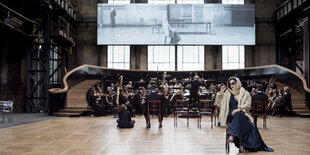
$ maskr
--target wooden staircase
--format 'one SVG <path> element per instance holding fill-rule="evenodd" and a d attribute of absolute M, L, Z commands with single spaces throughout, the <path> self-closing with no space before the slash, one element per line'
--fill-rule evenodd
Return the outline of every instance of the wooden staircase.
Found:
<path fill-rule="evenodd" d="M 305 105 L 307 105 L 306 103 L 307 101 L 304 93 L 302 92 L 297 91 L 296 89 L 290 86 L 290 91 L 291 95 L 292 105 L 293 110 L 296 114 L 296 115 L 300 116 L 309 117 L 310 115 L 310 109 Z M 277 82 L 274 83 L 277 85 L 277 88 L 285 88 L 283 87 L 288 86 L 284 83 L 282 83 L 277 81 Z"/>
<path fill-rule="evenodd" d="M 60 109 L 59 112 L 55 112 L 52 114 L 56 116 L 69 117 L 79 117 L 83 112 L 88 110 L 88 104 L 86 100 L 86 94 L 89 89 L 90 88 L 96 83 L 100 81 L 101 80 L 86 80 L 76 84 L 69 89 L 67 93 L 66 104 L 64 109 Z"/>

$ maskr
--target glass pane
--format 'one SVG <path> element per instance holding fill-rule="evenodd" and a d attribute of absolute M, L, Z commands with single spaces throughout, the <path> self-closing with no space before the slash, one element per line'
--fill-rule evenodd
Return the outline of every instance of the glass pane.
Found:
<path fill-rule="evenodd" d="M 108 4 L 130 4 L 130 0 L 108 0 Z"/>
<path fill-rule="evenodd" d="M 148 3 L 151 4 L 174 4 L 175 2 L 175 0 L 148 0 Z"/>
<path fill-rule="evenodd" d="M 204 2 L 204 0 L 177 0 L 177 4 L 203 4 Z"/>
<path fill-rule="evenodd" d="M 174 54 L 175 56 L 175 47 L 173 46 L 148 46 L 148 70 L 174 70 L 175 63 Z M 171 63 L 172 67 L 169 67 Z M 170 57 L 172 57 L 173 55 L 173 58 Z"/>
<path fill-rule="evenodd" d="M 225 69 L 233 69 L 244 68 L 245 64 L 245 61 L 244 46 L 222 46 L 222 60 L 223 60 L 222 64 L 222 68 Z"/>
<path fill-rule="evenodd" d="M 130 68 L 130 46 L 108 46 L 108 68 L 128 69 Z"/>
<path fill-rule="evenodd" d="M 204 46 L 178 46 L 178 70 L 182 71 L 183 70 L 203 70 L 204 68 Z"/>

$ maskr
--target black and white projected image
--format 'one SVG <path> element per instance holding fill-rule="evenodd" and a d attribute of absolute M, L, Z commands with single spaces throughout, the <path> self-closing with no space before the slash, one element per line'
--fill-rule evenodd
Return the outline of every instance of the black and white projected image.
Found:
<path fill-rule="evenodd" d="M 98 15 L 97 44 L 100 45 L 255 45 L 255 6 L 252 4 L 240 5 L 218 4 L 160 4 L 156 5 L 148 4 L 98 4 Z"/>

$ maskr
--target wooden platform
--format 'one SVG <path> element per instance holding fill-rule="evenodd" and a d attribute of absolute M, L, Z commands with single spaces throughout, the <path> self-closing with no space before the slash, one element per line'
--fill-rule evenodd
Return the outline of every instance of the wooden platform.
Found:
<path fill-rule="evenodd" d="M 137 121 L 134 129 L 120 129 L 116 128 L 116 119 L 111 116 L 105 117 L 85 117 L 73 118 L 61 117 L 41 122 L 1 129 L 0 130 L 0 155 L 15 154 L 43 155 L 68 154 L 76 155 L 99 154 L 112 155 L 125 154 L 143 155 L 150 154 L 175 154 L 180 155 L 184 154 L 189 155 L 193 154 L 197 155 L 208 154 L 226 154 L 225 149 L 225 128 L 216 126 L 211 130 L 209 117 L 203 118 L 202 130 L 197 128 L 197 119 L 190 119 L 189 127 L 186 127 L 186 119 L 178 119 L 178 127 L 173 127 L 173 117 L 164 118 L 163 124 L 163 128 L 159 129 L 156 116 L 151 119 L 152 127 L 146 130 L 144 117 L 140 116 L 133 119 Z M 286 117 L 279 118 L 270 116 L 267 120 L 267 129 L 262 129 L 262 119 L 258 119 L 259 130 L 266 144 L 270 147 L 276 150 L 272 153 L 266 152 L 248 153 L 243 154 L 253 154 L 292 155 L 290 154 L 306 155 L 310 155 L 310 134 L 309 130 L 310 126 L 310 118 Z M 232 143 L 230 154 L 237 154 L 238 150 Z"/>

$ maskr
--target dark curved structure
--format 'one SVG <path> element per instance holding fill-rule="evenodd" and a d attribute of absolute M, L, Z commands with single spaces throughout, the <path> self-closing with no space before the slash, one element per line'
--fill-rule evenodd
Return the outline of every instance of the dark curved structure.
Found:
<path fill-rule="evenodd" d="M 226 70 L 220 70 L 198 71 L 167 71 L 167 74 L 171 76 L 168 80 L 175 78 L 179 81 L 185 78 L 187 78 L 196 74 L 208 81 L 213 81 L 217 83 L 225 83 L 228 78 L 232 76 L 238 76 L 242 81 L 249 80 L 269 80 L 272 76 L 276 76 L 278 81 L 282 82 L 296 89 L 300 93 L 304 93 L 306 97 L 306 105 L 308 105 L 310 96 L 309 98 L 310 91 L 305 80 L 302 76 L 291 70 L 281 66 L 277 65 L 267 65 L 269 66 L 254 67 L 242 69 Z M 119 77 L 122 76 L 125 78 L 123 80 L 126 85 L 131 80 L 135 85 L 142 78 L 145 82 L 142 83 L 148 83 L 153 78 L 162 79 L 163 71 L 152 71 L 130 70 L 126 70 L 114 69 L 103 67 L 88 65 L 82 65 L 72 70 L 64 76 L 63 83 L 64 81 L 64 88 L 54 88 L 50 89 L 50 94 L 59 94 L 66 93 L 69 87 L 67 83 L 69 82 L 74 83 L 86 80 L 95 79 L 107 81 L 115 82 L 119 81 Z"/>

